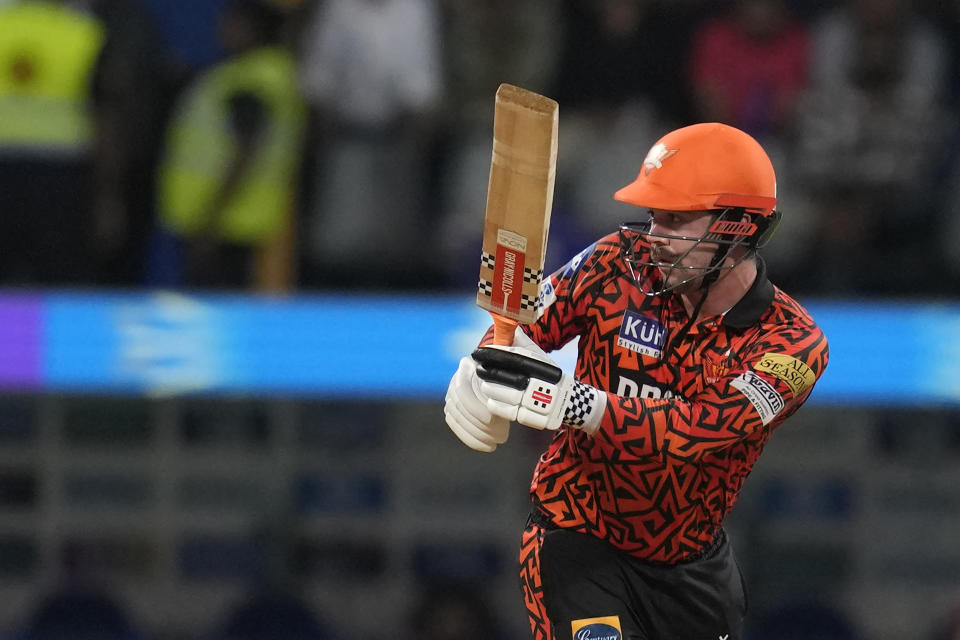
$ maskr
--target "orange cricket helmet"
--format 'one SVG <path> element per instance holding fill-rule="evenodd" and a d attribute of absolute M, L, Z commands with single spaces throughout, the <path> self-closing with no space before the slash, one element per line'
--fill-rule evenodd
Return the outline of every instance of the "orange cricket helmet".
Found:
<path fill-rule="evenodd" d="M 646 208 L 673 211 L 702 211 L 733 208 L 742 208 L 749 212 L 767 217 L 773 215 L 777 202 L 775 173 L 770 159 L 759 143 L 744 131 L 721 123 L 701 123 L 677 129 L 663 136 L 650 150 L 645 158 L 637 179 L 614 194 L 616 200 Z"/>

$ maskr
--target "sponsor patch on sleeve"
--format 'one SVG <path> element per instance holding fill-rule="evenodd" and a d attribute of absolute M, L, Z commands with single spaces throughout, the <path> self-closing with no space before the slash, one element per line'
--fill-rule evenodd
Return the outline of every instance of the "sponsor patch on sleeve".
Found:
<path fill-rule="evenodd" d="M 572 636 L 574 640 L 622 640 L 622 631 L 618 615 L 575 620 L 571 621 L 572 627 Z"/>
<path fill-rule="evenodd" d="M 746 371 L 731 382 L 732 386 L 740 390 L 755 407 L 764 425 L 768 424 L 784 407 L 784 401 L 781 395 L 765 380 L 751 371 Z"/>
<path fill-rule="evenodd" d="M 552 276 L 541 282 L 538 293 L 537 306 L 537 318 L 539 319 L 543 314 L 545 310 L 556 302 L 557 298 Z"/>
<path fill-rule="evenodd" d="M 816 380 L 816 374 L 801 360 L 785 354 L 767 353 L 759 361 L 754 364 L 754 369 L 768 373 L 786 383 L 795 397 L 813 385 Z"/>

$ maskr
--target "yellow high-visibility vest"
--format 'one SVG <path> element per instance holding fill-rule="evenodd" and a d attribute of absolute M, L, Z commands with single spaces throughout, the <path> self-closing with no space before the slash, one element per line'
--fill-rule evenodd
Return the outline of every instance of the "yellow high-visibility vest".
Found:
<path fill-rule="evenodd" d="M 104 28 L 95 18 L 59 3 L 31 0 L 0 5 L 0 149 L 19 149 L 73 152 L 86 150 L 92 140 L 93 130 L 89 104 L 93 71 L 105 38 Z"/>
<path fill-rule="evenodd" d="M 166 150 L 159 172 L 158 207 L 162 226 L 176 235 L 193 235 L 204 225 L 209 206 L 223 182 L 236 149 L 236 142 L 231 132 L 229 99 L 238 92 L 250 92 L 262 102 L 266 110 L 265 127 L 251 160 L 224 210 L 216 213 L 219 223 L 214 230 L 219 238 L 241 244 L 264 244 L 283 228 L 291 212 L 300 160 L 306 108 L 298 87 L 295 63 L 291 56 L 279 48 L 263 47 L 216 66 L 198 78 L 176 110 L 167 135 Z"/>

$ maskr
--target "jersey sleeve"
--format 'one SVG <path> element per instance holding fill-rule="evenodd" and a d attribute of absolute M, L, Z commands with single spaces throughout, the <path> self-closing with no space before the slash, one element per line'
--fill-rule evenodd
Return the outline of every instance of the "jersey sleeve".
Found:
<path fill-rule="evenodd" d="M 689 399 L 676 397 L 659 399 L 627 397 L 609 393 L 605 415 L 595 436 L 596 444 L 621 461 L 662 455 L 688 460 L 694 460 L 730 447 L 764 429 L 772 430 L 799 408 L 806 400 L 826 366 L 828 358 L 827 340 L 818 328 L 803 327 L 796 329 L 784 328 L 768 334 L 753 343 L 746 354 L 741 354 L 739 364 Z"/>

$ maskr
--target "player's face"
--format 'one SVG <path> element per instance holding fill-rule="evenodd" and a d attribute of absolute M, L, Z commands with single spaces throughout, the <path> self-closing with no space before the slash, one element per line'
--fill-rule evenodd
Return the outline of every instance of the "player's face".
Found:
<path fill-rule="evenodd" d="M 715 219 L 712 212 L 676 212 L 660 210 L 651 210 L 651 224 L 648 238 L 651 245 L 652 260 L 657 263 L 667 286 L 671 287 L 676 286 L 685 280 L 694 279 L 678 287 L 678 292 L 698 287 L 700 280 L 698 276 L 708 267 L 717 248 L 717 244 L 698 241 L 705 234 Z"/>

